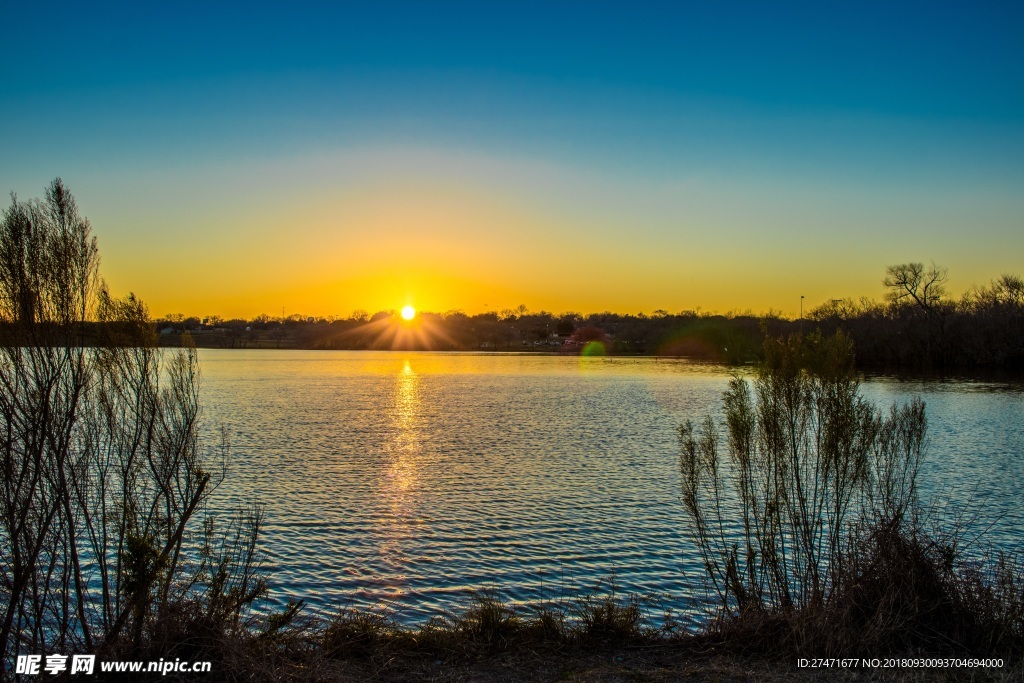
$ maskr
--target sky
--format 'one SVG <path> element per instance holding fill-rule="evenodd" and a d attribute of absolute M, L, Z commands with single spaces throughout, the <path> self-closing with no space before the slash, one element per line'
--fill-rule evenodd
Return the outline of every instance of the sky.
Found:
<path fill-rule="evenodd" d="M 337 315 L 414 306 L 422 310 L 481 312 L 526 306 L 529 310 L 626 313 L 691 310 L 797 314 L 802 294 L 807 309 L 840 297 L 881 296 L 885 266 L 912 261 L 946 265 L 954 293 L 1024 269 L 1024 4 L 1011 2 L 664 2 L 519 2 L 144 3 L 5 3 L 0 58 L 0 188 L 31 199 L 58 175 L 73 192 L 99 240 L 103 274 L 114 294 L 137 293 L 156 315 Z"/>

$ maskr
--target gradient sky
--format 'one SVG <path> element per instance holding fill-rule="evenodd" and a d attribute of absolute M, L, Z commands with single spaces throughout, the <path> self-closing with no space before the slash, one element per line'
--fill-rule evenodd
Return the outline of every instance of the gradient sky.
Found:
<path fill-rule="evenodd" d="M 879 296 L 886 264 L 932 260 L 948 267 L 954 293 L 1007 272 L 1024 273 L 1024 4 L 1013 2 L 816 2 L 778 6 L 762 2 L 638 3 L 332 3 L 282 4 L 6 3 L 0 45 L 0 188 L 36 198 L 56 175 L 71 188 L 100 241 L 103 273 L 116 295 L 134 291 L 159 315 L 347 314 L 354 309 L 498 310 L 525 304 L 530 310 L 643 312 L 690 309 L 796 313 L 802 293 L 809 308 L 836 297 Z"/>

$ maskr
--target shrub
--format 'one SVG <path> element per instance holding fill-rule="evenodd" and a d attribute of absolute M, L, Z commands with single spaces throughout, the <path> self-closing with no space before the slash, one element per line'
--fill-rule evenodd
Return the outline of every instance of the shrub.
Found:
<path fill-rule="evenodd" d="M 816 336 L 766 341 L 765 361 L 756 374 L 753 389 L 745 378 L 734 377 L 724 398 L 728 457 L 721 458 L 717 426 L 709 417 L 698 430 L 689 422 L 680 427 L 683 498 L 708 577 L 723 610 L 742 612 L 820 605 L 841 566 L 840 555 L 854 521 L 871 514 L 888 520 L 900 520 L 913 509 L 916 476 L 926 427 L 923 402 L 917 401 L 884 414 L 860 396 L 853 374 L 852 347 L 842 334 L 826 339 Z"/>
<path fill-rule="evenodd" d="M 206 449 L 200 437 L 199 374 L 195 350 L 187 347 L 169 354 L 158 349 L 145 306 L 132 295 L 118 301 L 110 296 L 98 277 L 98 251 L 88 221 L 80 216 L 73 197 L 58 178 L 49 187 L 44 201 L 13 202 L 0 221 L 0 390 L 0 643 L 6 666 L 20 653 L 143 651 L 176 642 L 201 622 L 218 634 L 239 626 L 238 615 L 263 593 L 254 543 L 260 529 L 258 513 L 229 523 L 221 543 L 212 529 L 197 524 L 209 497 L 225 474 L 226 441 Z"/>
<path fill-rule="evenodd" d="M 852 345 L 839 333 L 827 339 L 817 335 L 765 341 L 765 360 L 752 382 L 734 377 L 724 397 L 726 433 L 724 458 L 716 423 L 707 417 L 699 429 L 688 423 L 680 428 L 683 501 L 692 523 L 690 533 L 703 559 L 705 578 L 714 606 L 711 633 L 746 650 L 814 654 L 945 652 L 1012 657 L 1021 655 L 1024 580 L 1020 564 L 1003 555 L 989 563 L 968 562 L 955 533 L 926 534 L 917 494 L 917 476 L 926 436 L 925 406 L 919 399 L 883 412 L 861 397 L 853 372 Z"/>

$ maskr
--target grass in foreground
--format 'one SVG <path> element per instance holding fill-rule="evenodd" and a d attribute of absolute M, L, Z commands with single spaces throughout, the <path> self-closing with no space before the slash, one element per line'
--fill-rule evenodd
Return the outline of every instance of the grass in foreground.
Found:
<path fill-rule="evenodd" d="M 918 539 L 877 538 L 872 547 L 861 548 L 858 569 L 862 582 L 849 586 L 844 598 L 817 609 L 754 613 L 714 621 L 698 634 L 682 631 L 670 620 L 657 629 L 651 624 L 649 604 L 636 597 L 607 592 L 527 606 L 509 604 L 496 590 L 477 594 L 462 612 L 436 617 L 418 626 L 401 625 L 389 611 L 345 608 L 329 619 L 306 618 L 295 608 L 257 628 L 237 629 L 219 634 L 208 633 L 201 646 L 192 641 L 187 657 L 214 661 L 214 672 L 202 680 L 253 681 L 577 681 L 752 681 L 887 680 L 910 681 L 950 680 L 1007 681 L 1024 679 L 1024 639 L 1020 638 L 1023 585 L 1021 566 L 1004 559 L 990 566 L 988 573 L 951 562 L 941 547 Z M 830 657 L 992 657 L 1004 660 L 1003 668 L 800 668 L 798 658 Z M 152 652 L 153 658 L 186 655 L 182 652 Z"/>

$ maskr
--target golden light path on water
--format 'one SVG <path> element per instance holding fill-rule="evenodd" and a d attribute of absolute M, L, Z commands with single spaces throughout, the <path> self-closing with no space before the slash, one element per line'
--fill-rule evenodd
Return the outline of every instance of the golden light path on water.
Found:
<path fill-rule="evenodd" d="M 391 437 L 387 451 L 388 461 L 380 480 L 381 498 L 387 501 L 388 516 L 378 519 L 377 533 L 381 539 L 379 553 L 381 560 L 390 570 L 387 575 L 378 577 L 379 596 L 384 602 L 399 599 L 407 584 L 408 553 L 406 547 L 416 530 L 420 503 L 419 472 L 420 445 L 417 433 L 417 422 L 419 411 L 418 377 L 409 359 L 404 359 L 399 370 L 394 375 L 388 414 L 391 425 Z"/>
<path fill-rule="evenodd" d="M 418 378 L 407 358 L 395 376 L 390 413 L 392 426 L 392 438 L 388 456 L 390 460 L 382 481 L 382 496 L 387 500 L 391 519 L 381 520 L 380 531 L 382 538 L 380 553 L 384 562 L 394 568 L 396 581 L 392 587 L 397 592 L 406 583 L 403 568 L 409 563 L 403 544 L 415 532 L 418 507 L 418 471 L 419 445 L 416 429 L 418 409 Z"/>

